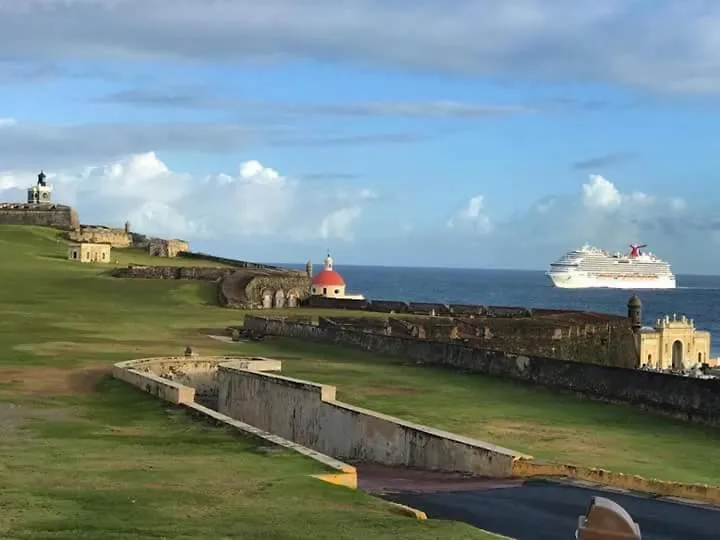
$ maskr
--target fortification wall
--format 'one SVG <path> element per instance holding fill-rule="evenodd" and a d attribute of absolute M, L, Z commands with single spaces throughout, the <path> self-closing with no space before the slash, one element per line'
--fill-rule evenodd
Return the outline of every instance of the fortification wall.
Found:
<path fill-rule="evenodd" d="M 276 375 L 249 371 L 222 364 L 218 371 L 219 392 L 218 405 L 219 412 L 336 458 L 353 462 L 362 462 L 454 472 L 472 473 L 490 477 L 508 477 L 512 475 L 513 462 L 522 455 L 513 451 L 487 443 L 430 428 L 337 401 L 335 387 Z"/>
<path fill-rule="evenodd" d="M 260 269 L 277 270 L 283 270 L 278 267 L 274 266 L 227 258 L 219 257 L 197 252 L 185 251 L 177 253 L 177 256 L 192 259 L 199 259 L 208 260 L 232 266 L 238 268 Z"/>
<path fill-rule="evenodd" d="M 218 281 L 232 274 L 235 270 L 231 268 L 193 267 L 151 266 L 128 265 L 130 266 L 113 270 L 111 274 L 113 277 L 124 278 L 153 279 L 178 279 L 189 280 Z"/>
<path fill-rule="evenodd" d="M 143 246 L 147 247 L 150 255 L 172 258 L 176 257 L 178 254 L 190 251 L 189 243 L 183 240 L 175 239 L 164 239 L 154 238 L 143 243 Z"/>
<path fill-rule="evenodd" d="M 72 241 L 77 242 L 100 243 L 106 243 L 115 248 L 126 248 L 131 246 L 131 236 L 124 229 L 107 227 L 96 225 L 81 225 L 79 228 L 69 233 L 68 238 Z"/>
<path fill-rule="evenodd" d="M 458 344 L 405 338 L 334 327 L 324 327 L 247 315 L 244 322 L 245 327 L 263 333 L 322 341 L 358 348 L 378 354 L 396 356 L 415 363 L 454 368 L 480 374 L 506 378 L 555 389 L 571 391 L 592 399 L 627 404 L 684 420 L 720 426 L 720 381 L 709 379 L 701 379 L 630 369 L 545 358 L 532 355 L 522 355 L 490 350 L 473 348 Z"/>
<path fill-rule="evenodd" d="M 331 325 L 364 331 L 375 331 L 399 337 L 408 337 L 438 341 L 460 341 L 467 346 L 482 349 L 500 350 L 508 352 L 621 367 L 635 368 L 639 367 L 634 335 L 627 318 L 608 315 L 603 318 L 580 312 L 562 312 L 547 314 L 533 312 L 532 316 L 523 316 L 516 318 L 477 316 L 473 318 L 440 316 L 428 317 L 398 316 L 387 318 L 334 317 L 330 319 L 319 318 L 320 325 Z M 493 313 L 496 308 L 484 307 L 485 312 Z"/>
<path fill-rule="evenodd" d="M 77 212 L 72 208 L 68 206 L 51 204 L 47 205 L 39 204 L 0 203 L 0 224 L 37 226 L 50 227 L 65 230 L 73 230 L 79 227 L 79 220 Z"/>

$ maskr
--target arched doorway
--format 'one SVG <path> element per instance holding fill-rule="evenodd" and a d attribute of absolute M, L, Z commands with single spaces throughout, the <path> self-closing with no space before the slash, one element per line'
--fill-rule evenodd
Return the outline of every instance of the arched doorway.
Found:
<path fill-rule="evenodd" d="M 287 304 L 289 308 L 293 308 L 297 307 L 298 303 L 298 296 L 296 292 L 292 291 L 288 293 L 287 300 Z"/>
<path fill-rule="evenodd" d="M 285 305 L 285 294 L 283 290 L 278 290 L 275 294 L 275 307 L 278 308 L 283 308 Z"/>
<path fill-rule="evenodd" d="M 672 346 L 672 368 L 676 370 L 680 370 L 684 369 L 683 354 L 683 345 L 680 340 L 676 340 Z"/>
<path fill-rule="evenodd" d="M 272 307 L 273 299 L 272 292 L 270 291 L 264 291 L 262 295 L 263 310 L 264 309 L 271 309 Z"/>

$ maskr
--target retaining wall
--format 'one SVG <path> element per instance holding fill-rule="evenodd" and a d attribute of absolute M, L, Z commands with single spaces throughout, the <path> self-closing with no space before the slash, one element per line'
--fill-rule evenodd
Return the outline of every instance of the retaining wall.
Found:
<path fill-rule="evenodd" d="M 117 363 L 113 367 L 113 377 L 126 382 L 144 391 L 171 403 L 184 407 L 192 414 L 214 424 L 223 426 L 267 441 L 272 444 L 284 447 L 302 454 L 316 461 L 327 468 L 328 472 L 317 474 L 313 476 L 328 483 L 357 489 L 357 472 L 355 467 L 274 434 L 228 416 L 194 401 L 195 389 L 179 382 L 167 379 L 157 373 L 169 374 L 182 372 L 188 383 L 194 380 L 204 380 L 200 375 L 203 367 L 216 372 L 219 364 L 232 364 L 251 370 L 255 369 L 275 371 L 281 369 L 281 361 L 262 358 L 208 357 L 159 357 L 140 359 Z M 424 514 L 408 507 L 406 513 L 419 519 L 426 519 Z M 392 505 L 401 510 L 403 505 Z"/>
<path fill-rule="evenodd" d="M 244 320 L 244 327 L 264 333 L 333 343 L 358 348 L 380 354 L 394 356 L 424 364 L 456 368 L 471 372 L 511 379 L 556 389 L 571 391 L 593 399 L 617 403 L 625 403 L 665 415 L 711 425 L 720 425 L 720 381 L 687 377 L 630 369 L 590 364 L 466 347 L 458 344 L 384 335 L 339 327 L 313 325 L 247 315 Z"/>
<path fill-rule="evenodd" d="M 194 400 L 206 406 L 216 407 L 217 403 L 218 389 L 217 374 L 218 366 L 223 363 L 230 363 L 244 369 L 251 369 L 259 371 L 281 371 L 281 361 L 257 357 L 251 359 L 222 356 L 212 357 L 192 357 L 178 356 L 176 357 L 167 357 L 143 359 L 117 364 L 118 369 L 129 368 L 136 371 L 157 376 L 165 380 L 189 387 L 194 390 Z"/>
<path fill-rule="evenodd" d="M 345 460 L 450 472 L 461 472 L 490 477 L 506 478 L 512 475 L 513 462 L 523 455 L 495 445 L 415 424 L 379 413 L 340 402 L 335 399 L 336 388 L 272 374 L 255 372 L 224 364 L 218 370 L 219 393 L 217 410 L 229 416 L 339 459 Z"/>
<path fill-rule="evenodd" d="M 312 475 L 326 482 L 357 489 L 357 471 L 354 467 L 315 449 L 311 446 L 336 446 L 353 455 L 362 455 L 401 465 L 411 463 L 415 466 L 447 468 L 454 471 L 468 469 L 477 474 L 485 474 L 489 470 L 499 475 L 518 477 L 544 477 L 563 476 L 631 490 L 720 504 L 720 487 L 663 481 L 573 465 L 537 462 L 531 458 L 495 446 L 425 427 L 335 401 L 335 388 L 257 372 L 264 369 L 276 371 L 282 367 L 279 361 L 261 358 L 208 357 L 167 357 L 142 359 L 114 364 L 113 375 L 147 392 L 185 408 L 194 415 L 206 421 L 256 437 L 303 454 L 327 467 L 329 472 Z M 217 381 L 224 380 L 223 400 L 229 400 L 224 408 L 243 417 L 255 416 L 256 420 L 289 432 L 292 438 L 302 435 L 310 444 L 305 445 L 199 404 L 193 400 L 195 389 L 164 377 L 173 374 L 186 382 L 207 381 L 202 375 L 203 366 L 219 375 Z M 420 519 L 426 519 L 425 513 L 395 503 L 395 510 Z M 352 439 L 346 442 L 342 429 L 348 429 Z M 318 428 L 325 422 L 329 422 L 327 431 Z M 329 438 L 327 444 L 319 437 L 324 434 Z M 508 454 L 513 457 L 508 468 Z M 459 466 L 454 465 L 450 460 L 458 460 Z M 405 451 L 407 459 L 397 453 Z M 240 405 L 243 399 L 247 407 Z"/>

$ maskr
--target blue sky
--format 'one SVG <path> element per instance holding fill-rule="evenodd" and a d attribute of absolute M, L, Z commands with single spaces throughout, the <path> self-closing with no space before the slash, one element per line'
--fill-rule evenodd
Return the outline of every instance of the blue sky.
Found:
<path fill-rule="evenodd" d="M 646 242 L 680 272 L 716 273 L 720 236 L 717 135 L 720 82 L 720 6 L 711 2 L 548 0 L 357 1 L 303 0 L 230 1 L 168 0 L 25 0 L 20 4 L 0 1 L 0 196 L 17 200 L 42 166 L 49 175 L 59 201 L 76 205 L 84 222 L 120 225 L 128 218 L 136 229 L 152 234 L 187 238 L 196 249 L 255 260 L 299 262 L 321 258 L 328 247 L 340 264 L 427 265 L 542 269 L 563 252 L 589 241 L 614 250 L 636 241 Z"/>

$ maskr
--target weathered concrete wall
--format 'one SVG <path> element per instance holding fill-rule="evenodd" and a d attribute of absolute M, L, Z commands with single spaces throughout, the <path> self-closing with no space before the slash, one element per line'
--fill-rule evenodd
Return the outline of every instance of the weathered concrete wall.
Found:
<path fill-rule="evenodd" d="M 47 205 L 42 204 L 0 203 L 0 224 L 40 226 L 57 228 L 63 230 L 73 230 L 79 228 L 79 220 L 77 212 L 72 208 L 68 206 L 51 204 Z"/>
<path fill-rule="evenodd" d="M 153 374 L 163 379 L 194 388 L 194 400 L 204 405 L 215 408 L 217 407 L 218 387 L 217 374 L 218 366 L 223 363 L 228 363 L 244 369 L 251 369 L 259 371 L 281 371 L 281 361 L 258 357 L 248 358 L 226 357 L 221 356 L 213 357 L 191 357 L 179 356 L 135 360 L 131 363 L 133 371 Z"/>
<path fill-rule="evenodd" d="M 556 389 L 567 390 L 595 399 L 611 402 L 625 403 L 677 418 L 713 425 L 720 425 L 720 383 L 716 380 L 700 379 L 639 370 L 613 367 L 472 348 L 458 344 L 398 337 L 331 327 L 321 327 L 299 323 L 288 323 L 278 319 L 245 316 L 245 327 L 264 333 L 324 341 L 358 348 L 380 354 L 400 357 L 418 363 L 455 368 L 481 374 L 507 378 Z"/>
<path fill-rule="evenodd" d="M 172 381 L 156 374 L 165 372 L 176 375 L 181 373 L 189 378 L 188 382 L 200 381 L 199 377 L 204 368 L 216 372 L 218 365 L 226 362 L 247 369 L 278 371 L 281 369 L 281 361 L 263 358 L 212 357 L 156 357 L 120 362 L 113 365 L 113 376 L 164 400 L 184 407 L 194 415 L 214 424 L 248 435 L 260 438 L 268 442 L 302 454 L 326 467 L 330 472 L 317 474 L 312 476 L 328 483 L 343 486 L 353 489 L 357 489 L 357 472 L 355 467 L 248 424 L 229 417 L 194 401 L 195 389 L 176 381 Z M 410 508 L 407 515 L 421 519 L 426 519 L 425 514 Z"/>
<path fill-rule="evenodd" d="M 193 388 L 163 378 L 150 372 L 139 371 L 123 366 L 113 366 L 113 377 L 126 382 L 143 390 L 144 391 L 161 399 L 176 404 L 183 404 L 192 403 L 195 398 L 195 392 Z"/>
<path fill-rule="evenodd" d="M 240 369 L 222 364 L 218 372 L 219 391 L 218 410 L 224 414 L 339 459 L 425 469 L 469 473 L 491 477 L 509 477 L 512 473 L 513 461 L 522 455 L 498 446 L 415 424 L 372 411 L 352 406 L 335 400 L 335 387 L 274 375 Z"/>

